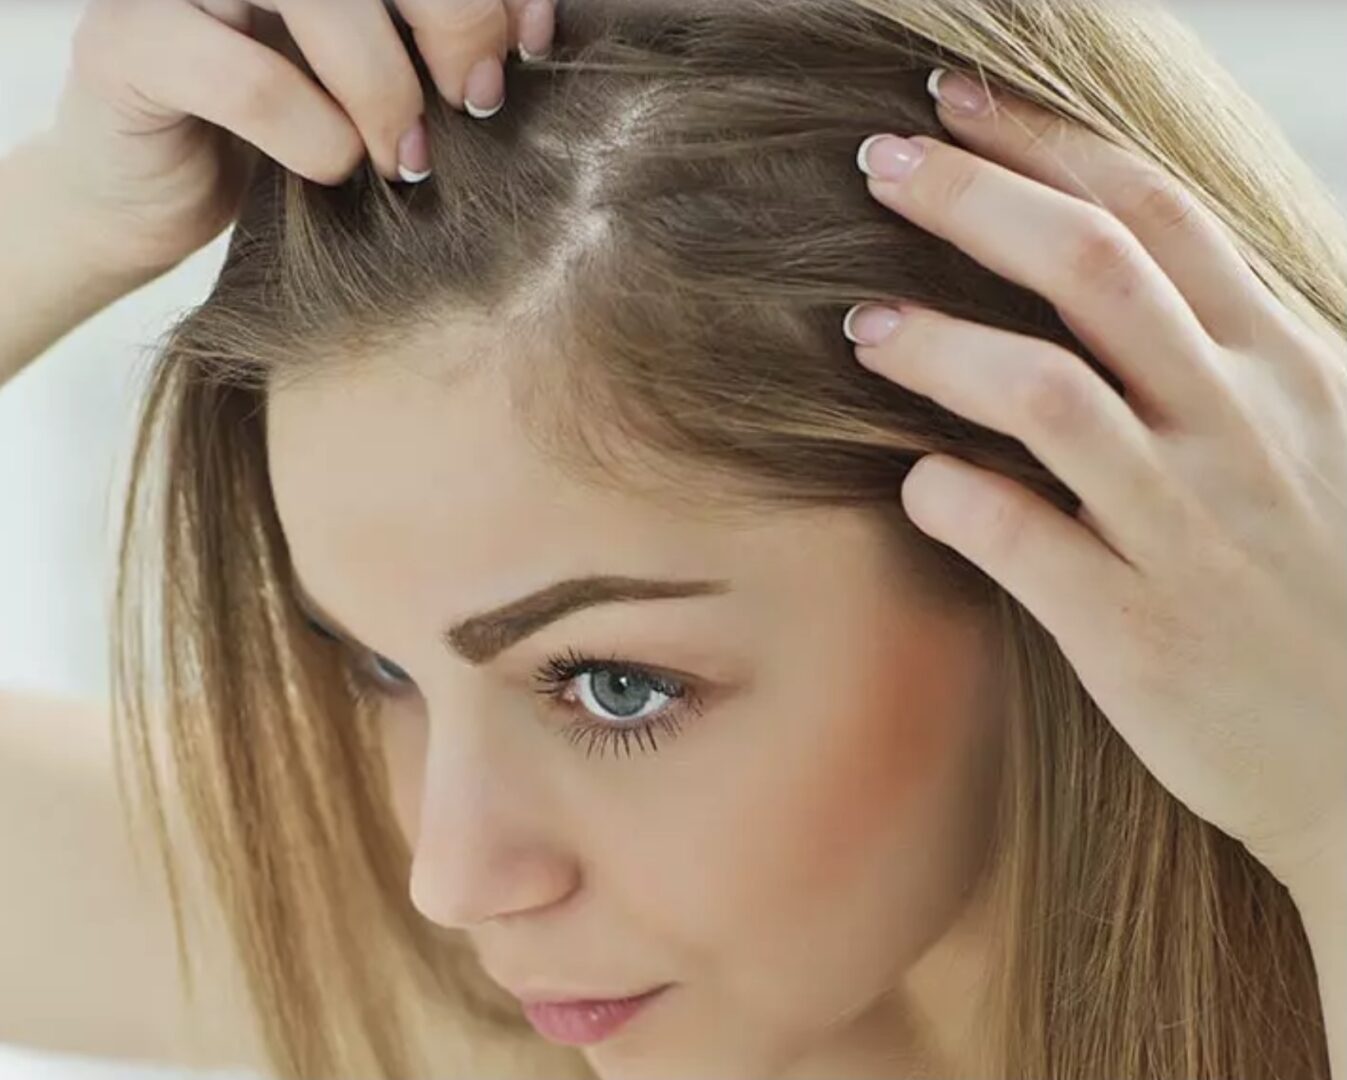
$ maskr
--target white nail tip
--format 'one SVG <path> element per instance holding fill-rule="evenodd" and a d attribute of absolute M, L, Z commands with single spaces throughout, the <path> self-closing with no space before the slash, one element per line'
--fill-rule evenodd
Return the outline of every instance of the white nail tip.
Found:
<path fill-rule="evenodd" d="M 521 42 L 518 47 L 518 51 L 521 59 L 526 62 L 545 58 L 550 54 L 550 50 L 544 52 L 540 54 L 532 54 Z"/>
<path fill-rule="evenodd" d="M 469 114 L 475 118 L 480 119 L 486 119 L 495 115 L 503 108 L 504 100 L 502 99 L 497 105 L 489 109 L 481 109 L 469 101 L 465 101 L 465 107 Z"/>
<path fill-rule="evenodd" d="M 939 101 L 939 84 L 941 79 L 946 73 L 946 69 L 942 67 L 938 67 L 933 69 L 927 81 L 926 88 L 929 95 L 933 98 Z"/>
<path fill-rule="evenodd" d="M 867 175 L 872 177 L 878 179 L 870 170 L 866 159 L 870 146 L 879 139 L 884 137 L 882 133 L 870 136 L 861 143 L 858 149 L 856 157 L 856 163 L 859 169 Z"/>
<path fill-rule="evenodd" d="M 399 175 L 402 180 L 407 183 L 419 183 L 428 178 L 431 174 L 431 170 L 427 170 L 423 172 L 415 172 L 401 165 L 399 165 Z"/>
<path fill-rule="evenodd" d="M 843 325 L 844 335 L 854 344 L 862 344 L 855 335 L 852 327 L 854 318 L 864 305 L 858 304 L 852 307 L 846 314 Z"/>

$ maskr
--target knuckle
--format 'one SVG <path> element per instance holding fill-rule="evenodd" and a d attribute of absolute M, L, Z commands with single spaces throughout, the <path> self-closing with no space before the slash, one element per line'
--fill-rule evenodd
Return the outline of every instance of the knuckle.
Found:
<path fill-rule="evenodd" d="M 977 524 L 984 546 L 997 553 L 998 559 L 1004 562 L 1014 560 L 1018 552 L 1026 541 L 1029 523 L 1029 512 L 1025 504 L 1013 498 L 998 497 L 987 499 L 979 509 L 981 519 Z"/>
<path fill-rule="evenodd" d="M 1071 279 L 1095 286 L 1116 282 L 1125 287 L 1137 269 L 1137 242 L 1129 230 L 1108 212 L 1091 210 L 1084 214 L 1070 241 L 1066 267 Z"/>
<path fill-rule="evenodd" d="M 1015 393 L 1019 415 L 1034 429 L 1045 429 L 1053 431 L 1075 431 L 1088 421 L 1093 412 L 1091 387 L 1087 379 L 1071 365 L 1061 363 L 1054 357 L 1054 362 L 1040 363 L 1020 377 Z"/>
<path fill-rule="evenodd" d="M 282 75 L 276 63 L 261 61 L 235 77 L 216 80 L 230 114 L 242 121 L 261 120 L 277 115 L 283 107 L 284 87 Z"/>
<path fill-rule="evenodd" d="M 977 185 L 980 171 L 975 162 L 952 155 L 947 162 L 943 177 L 934 195 L 934 199 L 941 214 L 956 215 L 972 196 L 973 191 Z"/>
<path fill-rule="evenodd" d="M 1148 168 L 1143 170 L 1133 179 L 1125 183 L 1120 205 L 1124 220 L 1135 220 L 1140 224 L 1166 230 L 1181 230 L 1192 224 L 1199 208 L 1197 200 L 1183 184 L 1157 169 Z"/>
<path fill-rule="evenodd" d="M 1026 139 L 1026 151 L 1033 155 L 1058 156 L 1062 144 L 1066 142 L 1074 123 L 1057 114 L 1051 114 L 1032 127 Z"/>
<path fill-rule="evenodd" d="M 399 80 L 395 88 L 368 88 L 352 92 L 343 102 L 343 107 L 360 129 L 372 142 L 376 139 L 396 147 L 397 142 L 424 110 L 424 101 L 419 88 Z"/>

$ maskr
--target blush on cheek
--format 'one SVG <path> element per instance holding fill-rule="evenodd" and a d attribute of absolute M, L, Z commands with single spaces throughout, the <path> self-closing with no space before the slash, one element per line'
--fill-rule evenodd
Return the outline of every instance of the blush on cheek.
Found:
<path fill-rule="evenodd" d="M 797 790 L 796 819 L 800 829 L 799 846 L 811 853 L 809 876 L 816 881 L 846 882 L 863 870 L 898 831 L 908 831 L 908 825 L 930 802 L 922 796 L 947 768 L 947 759 L 954 742 L 954 725 L 942 723 L 945 718 L 929 713 L 919 702 L 891 697 L 866 706 L 862 712 L 842 719 L 837 740 L 829 740 L 827 753 L 819 754 L 809 777 Z"/>
<path fill-rule="evenodd" d="M 795 775 L 779 780 L 780 804 L 794 838 L 791 852 L 783 854 L 794 873 L 814 882 L 851 882 L 873 870 L 876 859 L 892 861 L 899 851 L 917 851 L 923 837 L 934 839 L 962 802 L 978 795 L 962 789 L 961 757 L 978 714 L 978 671 L 983 660 L 960 633 L 949 636 L 932 627 L 922 636 L 877 637 L 878 646 L 851 671 L 852 677 L 829 680 L 832 688 L 847 687 L 846 693 L 816 704 L 812 724 L 828 723 L 828 731 L 816 733 L 796 762 Z"/>

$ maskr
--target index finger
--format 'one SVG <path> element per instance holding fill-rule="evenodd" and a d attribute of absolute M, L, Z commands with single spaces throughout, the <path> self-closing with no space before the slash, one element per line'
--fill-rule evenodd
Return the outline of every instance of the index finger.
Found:
<path fill-rule="evenodd" d="M 1247 344 L 1259 335 L 1263 316 L 1275 315 L 1273 297 L 1242 256 L 1224 223 L 1193 193 L 1161 167 L 1109 141 L 1080 124 L 1010 94 L 997 92 L 965 73 L 935 69 L 929 84 L 942 123 L 958 141 L 981 156 L 1108 210 L 1134 234 L 1179 289 L 1209 334 L 1224 345 Z"/>
<path fill-rule="evenodd" d="M 360 132 L 374 162 L 386 178 L 399 177 L 399 143 L 425 109 L 421 85 L 385 6 L 375 0 L 326 0 L 320 7 L 306 0 L 272 0 L 275 7 L 315 76 L 340 104 Z"/>
<path fill-rule="evenodd" d="M 473 116 L 485 120 L 503 107 L 505 96 L 504 62 L 512 45 L 519 44 L 522 55 L 543 56 L 550 48 L 555 22 L 554 0 L 386 0 L 395 3 L 413 32 L 414 40 L 442 96 L 457 108 L 465 108 Z"/>
<path fill-rule="evenodd" d="M 124 62 L 128 82 L 140 95 L 171 113 L 195 116 L 230 131 L 291 170 L 318 183 L 336 185 L 348 178 L 364 155 L 365 148 L 356 127 L 334 100 L 284 53 L 270 46 L 262 33 L 255 39 L 191 4 L 165 3 L 134 7 L 147 22 L 140 33 L 126 33 Z M 175 48 L 159 47 L 162 41 L 174 41 Z"/>

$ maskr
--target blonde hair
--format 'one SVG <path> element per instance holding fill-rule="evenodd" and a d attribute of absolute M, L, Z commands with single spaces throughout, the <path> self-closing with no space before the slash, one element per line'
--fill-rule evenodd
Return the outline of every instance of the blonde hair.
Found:
<path fill-rule="evenodd" d="M 932 65 L 966 67 L 1154 160 L 1206 199 L 1278 296 L 1342 334 L 1347 303 L 1347 229 L 1325 194 L 1271 124 L 1181 26 L 1154 7 L 1019 0 L 741 0 L 692 5 L 591 0 L 561 7 L 553 59 L 509 68 L 509 106 L 485 125 L 444 105 L 422 65 L 436 174 L 420 188 L 389 187 L 369 168 L 335 190 L 262 165 L 211 295 L 168 332 L 145 401 L 123 531 L 115 660 L 119 741 L 151 816 L 177 920 L 184 981 L 192 982 L 163 787 L 174 785 L 246 971 L 259 1025 L 279 1076 L 365 1077 L 460 1076 L 592 1076 L 580 1053 L 543 1042 L 479 968 L 464 936 L 423 921 L 408 900 L 410 851 L 393 818 L 378 728 L 354 702 L 345 657 L 304 629 L 266 471 L 266 388 L 338 361 L 371 363 L 382 347 L 433 336 L 447 313 L 490 313 L 504 340 L 546 342 L 549 364 L 510 368 L 531 439 L 575 476 L 624 483 L 609 435 L 635 440 L 668 466 L 668 497 L 754 508 L 865 507 L 889 523 L 898 553 L 932 591 L 997 626 L 1008 732 L 999 826 L 987 883 L 999 926 L 988 1019 L 1004 1077 L 1328 1078 L 1327 1052 L 1311 954 L 1290 896 L 1239 844 L 1194 816 L 1152 779 L 1098 711 L 1047 632 L 980 570 L 911 527 L 897 505 L 901 478 L 921 455 L 941 450 L 1009 475 L 1070 511 L 1079 504 L 1021 445 L 860 370 L 838 328 L 850 303 L 899 297 L 1066 344 L 1118 388 L 1045 303 L 875 204 L 853 164 L 856 145 L 873 131 L 942 132 L 923 85 Z"/>

